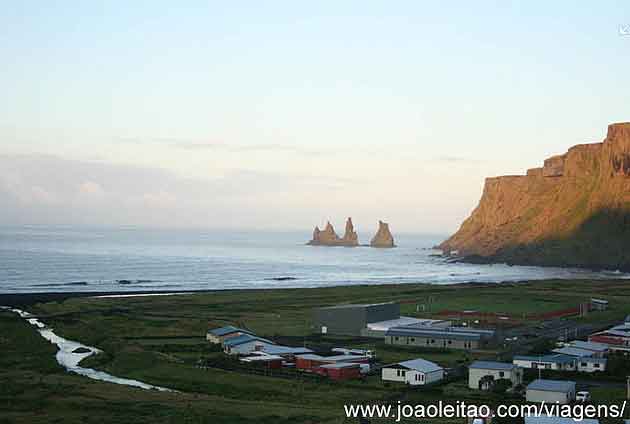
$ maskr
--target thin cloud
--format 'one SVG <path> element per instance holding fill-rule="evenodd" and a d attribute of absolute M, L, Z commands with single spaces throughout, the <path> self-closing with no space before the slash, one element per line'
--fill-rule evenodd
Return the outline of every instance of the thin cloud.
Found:
<path fill-rule="evenodd" d="M 478 159 L 465 157 L 455 156 L 451 156 L 445 155 L 447 156 L 441 156 L 436 158 L 435 161 L 441 162 L 456 163 L 475 163 L 482 162 L 482 160 Z"/>
<path fill-rule="evenodd" d="M 322 155 L 328 152 L 310 149 L 295 145 L 278 143 L 246 144 L 234 144 L 222 142 L 192 140 L 172 138 L 119 138 L 116 140 L 123 143 L 136 144 L 145 144 L 152 143 L 164 145 L 175 149 L 201 151 L 207 150 L 210 151 L 222 151 L 235 153 L 258 152 L 285 152 L 303 155 Z"/>

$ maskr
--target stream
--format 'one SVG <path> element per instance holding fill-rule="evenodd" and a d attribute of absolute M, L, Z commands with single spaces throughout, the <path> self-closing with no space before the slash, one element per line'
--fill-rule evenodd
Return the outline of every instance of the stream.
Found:
<path fill-rule="evenodd" d="M 40 335 L 50 342 L 56 345 L 59 349 L 56 355 L 56 361 L 69 372 L 74 373 L 96 380 L 108 382 L 116 384 L 130 386 L 148 390 L 156 390 L 166 392 L 175 392 L 175 390 L 149 384 L 136 380 L 117 377 L 105 372 L 79 366 L 79 363 L 84 359 L 94 354 L 102 352 L 97 348 L 84 345 L 74 341 L 65 339 L 59 336 L 51 329 L 29 313 L 18 309 L 7 307 L 1 307 L 2 309 L 9 310 L 18 314 L 30 324 L 36 327 Z"/>

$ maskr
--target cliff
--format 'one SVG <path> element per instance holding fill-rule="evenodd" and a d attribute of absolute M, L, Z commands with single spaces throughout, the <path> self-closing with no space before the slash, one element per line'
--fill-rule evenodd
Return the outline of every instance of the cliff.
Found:
<path fill-rule="evenodd" d="M 394 240 L 389 228 L 388 224 L 383 222 L 379 220 L 379 226 L 377 232 L 370 242 L 370 247 L 389 248 L 395 247 Z"/>
<path fill-rule="evenodd" d="M 330 222 L 327 222 L 324 230 L 320 230 L 318 226 L 315 227 L 313 234 L 313 238 L 306 244 L 311 245 L 334 246 L 342 246 L 351 247 L 358 246 L 358 236 L 354 229 L 354 227 L 351 218 L 349 217 L 346 222 L 345 231 L 343 238 L 339 238 Z"/>
<path fill-rule="evenodd" d="M 457 255 L 471 261 L 492 262 L 506 262 L 512 264 L 560 266 L 630 270 L 630 122 L 609 125 L 606 138 L 600 143 L 575 145 L 564 154 L 545 159 L 543 167 L 528 170 L 526 175 L 487 178 L 480 203 L 457 232 L 439 246 L 445 253 L 457 251 Z"/>

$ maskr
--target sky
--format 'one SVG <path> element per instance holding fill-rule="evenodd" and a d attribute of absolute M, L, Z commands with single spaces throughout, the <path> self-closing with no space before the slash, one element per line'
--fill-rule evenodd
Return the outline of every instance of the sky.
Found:
<path fill-rule="evenodd" d="M 455 230 L 478 203 L 486 176 L 522 173 L 575 144 L 603 140 L 609 123 L 630 121 L 630 38 L 619 31 L 630 23 L 630 4 L 626 1 L 576 2 L 517 1 L 437 2 L 411 1 L 231 1 L 0 1 L 0 225 L 44 224 L 309 230 L 330 220 L 340 229 L 348 215 L 362 231 L 374 229 L 381 218 L 396 231 L 446 234 Z"/>

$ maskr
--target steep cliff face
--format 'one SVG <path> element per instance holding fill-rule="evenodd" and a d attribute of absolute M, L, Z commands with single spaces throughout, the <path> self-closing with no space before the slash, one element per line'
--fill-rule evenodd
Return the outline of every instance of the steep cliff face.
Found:
<path fill-rule="evenodd" d="M 394 239 L 389 229 L 389 225 L 384 222 L 379 220 L 379 226 L 377 232 L 370 242 L 370 247 L 389 248 L 395 247 Z"/>
<path fill-rule="evenodd" d="M 600 143 L 576 145 L 563 155 L 552 157 L 544 161 L 544 167 L 531 169 L 524 176 L 506 176 L 487 179 L 479 205 L 462 225 L 459 231 L 439 246 L 444 252 L 455 251 L 471 260 L 507 262 L 517 264 L 550 265 L 616 269 L 630 269 L 630 123 L 610 124 L 605 140 Z"/>

